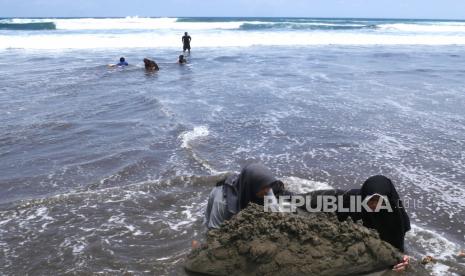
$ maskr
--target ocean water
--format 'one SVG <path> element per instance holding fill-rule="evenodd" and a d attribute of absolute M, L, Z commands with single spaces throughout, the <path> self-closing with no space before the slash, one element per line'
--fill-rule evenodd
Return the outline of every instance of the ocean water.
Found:
<path fill-rule="evenodd" d="M 107 273 L 133 273 L 137 275 L 183 275 L 182 260 L 190 248 L 190 242 L 203 236 L 202 216 L 210 188 L 227 172 L 236 171 L 252 160 L 264 162 L 294 191 L 305 192 L 321 188 L 351 188 L 360 186 L 368 176 L 383 173 L 392 179 L 406 203 L 413 227 L 407 238 L 407 252 L 417 258 L 429 254 L 452 263 L 429 268 L 433 275 L 443 275 L 457 264 L 453 255 L 465 247 L 465 68 L 465 22 L 454 21 L 283 18 L 75 18 L 71 19 L 1 19 L 0 28 L 0 275 L 41 275 Z M 187 66 L 176 65 L 184 30 L 192 35 L 192 52 Z M 153 74 L 143 71 L 143 57 L 155 58 L 162 71 Z M 107 64 L 116 62 L 123 55 L 131 65 L 126 68 L 107 68 Z"/>
<path fill-rule="evenodd" d="M 255 45 L 278 46 L 289 46 L 326 45 L 330 44 L 347 45 L 465 45 L 465 21 L 366 19 L 323 19 L 301 18 L 150 18 L 128 17 L 126 18 L 45 18 L 37 19 L 18 18 L 0 19 L 0 49 L 20 48 L 35 49 L 85 49 L 179 47 L 180 40 L 179 36 L 186 30 L 196 35 L 192 42 L 194 47 L 246 47 Z"/>

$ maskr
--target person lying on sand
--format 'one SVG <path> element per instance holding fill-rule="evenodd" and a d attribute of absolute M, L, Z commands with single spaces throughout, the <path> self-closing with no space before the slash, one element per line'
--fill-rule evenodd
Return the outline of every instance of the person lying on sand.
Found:
<path fill-rule="evenodd" d="M 270 196 L 274 197 L 273 188 L 277 191 L 283 189 L 283 183 L 274 177 L 269 169 L 260 163 L 254 163 L 243 168 L 240 174 L 231 176 L 217 183 L 216 187 L 213 188 L 209 196 L 204 222 L 208 229 L 216 228 L 220 228 L 224 221 L 229 219 L 247 206 L 250 202 L 263 205 L 265 196 Z"/>
<path fill-rule="evenodd" d="M 155 61 L 145 58 L 144 57 L 143 63 L 144 61 L 145 69 L 148 71 L 159 71 L 159 68 Z"/>
<path fill-rule="evenodd" d="M 180 55 L 178 61 L 179 64 L 186 64 L 187 62 L 187 61 L 184 56 L 185 55 Z"/>
<path fill-rule="evenodd" d="M 402 252 L 404 252 L 404 241 L 405 233 L 411 229 L 410 224 L 410 220 L 403 206 L 403 204 L 391 180 L 383 175 L 378 175 L 369 178 L 365 181 L 360 189 L 354 189 L 346 191 L 342 190 L 322 190 L 316 191 L 306 194 L 311 201 L 311 206 L 317 203 L 316 197 L 325 195 L 338 196 L 342 196 L 344 207 L 349 207 L 350 196 L 361 196 L 362 200 L 367 200 L 368 207 L 373 211 L 375 210 L 380 199 L 387 199 L 393 211 L 388 213 L 388 210 L 384 209 L 377 212 L 369 212 L 363 208 L 361 212 L 335 212 L 340 221 L 344 221 L 350 216 L 353 221 L 362 220 L 365 227 L 377 230 L 381 239 L 391 244 Z M 409 263 L 410 257 L 405 255 L 402 262 L 393 267 L 394 270 L 399 272 L 405 270 Z"/>

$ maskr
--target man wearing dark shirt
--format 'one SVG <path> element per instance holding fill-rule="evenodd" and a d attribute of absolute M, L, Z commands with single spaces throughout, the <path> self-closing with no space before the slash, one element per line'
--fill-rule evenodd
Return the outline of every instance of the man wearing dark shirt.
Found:
<path fill-rule="evenodd" d="M 187 49 L 189 52 L 190 53 L 191 48 L 190 44 L 191 40 L 191 37 L 187 34 L 189 33 L 185 32 L 183 38 L 182 36 L 183 47 L 183 51 L 184 53 Z"/>

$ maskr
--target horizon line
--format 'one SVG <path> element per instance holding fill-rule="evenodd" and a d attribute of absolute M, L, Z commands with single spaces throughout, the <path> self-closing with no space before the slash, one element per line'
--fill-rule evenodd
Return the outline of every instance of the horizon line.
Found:
<path fill-rule="evenodd" d="M 86 19 L 125 18 L 187 18 L 246 18 L 290 18 L 313 19 L 348 19 L 371 20 L 412 20 L 435 21 L 465 21 L 465 19 L 449 18 L 414 18 L 392 17 L 320 17 L 316 17 L 308 16 L 310 17 L 294 16 L 149 16 L 129 15 L 124 16 L 34 16 L 28 17 L 24 16 L 6 17 L 0 16 L 0 19 L 48 19 L 46 18 L 55 19 Z"/>

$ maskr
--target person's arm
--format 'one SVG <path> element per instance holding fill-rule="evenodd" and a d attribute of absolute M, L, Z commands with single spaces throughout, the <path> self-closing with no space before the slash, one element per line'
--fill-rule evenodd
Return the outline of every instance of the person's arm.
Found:
<path fill-rule="evenodd" d="M 220 228 L 224 221 L 227 219 L 226 214 L 226 202 L 223 196 L 223 186 L 218 186 L 213 189 L 210 195 L 205 216 L 206 225 L 209 229 L 216 228 Z"/>
<path fill-rule="evenodd" d="M 204 222 L 205 226 L 207 226 L 208 227 L 210 219 L 210 217 L 212 209 L 214 198 L 214 190 L 213 188 L 209 196 L 206 210 L 205 211 Z"/>
<path fill-rule="evenodd" d="M 273 183 L 272 183 L 271 187 L 273 192 L 276 197 L 283 196 L 292 196 L 296 194 L 286 189 L 284 185 L 281 181 L 277 181 Z"/>

